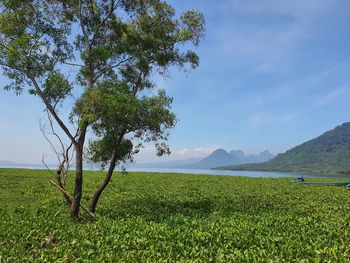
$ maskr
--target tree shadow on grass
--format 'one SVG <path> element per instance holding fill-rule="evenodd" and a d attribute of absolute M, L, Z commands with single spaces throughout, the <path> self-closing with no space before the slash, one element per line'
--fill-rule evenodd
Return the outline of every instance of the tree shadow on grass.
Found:
<path fill-rule="evenodd" d="M 100 215 L 108 217 L 114 220 L 123 218 L 123 219 L 135 217 L 140 217 L 148 221 L 159 222 L 176 215 L 181 215 L 191 217 L 207 217 L 215 210 L 215 205 L 213 201 L 209 199 L 193 200 L 188 201 L 168 200 L 162 200 L 148 197 L 146 198 L 134 199 L 121 202 L 117 205 L 109 204 L 106 206 L 100 208 L 98 212 Z"/>
<path fill-rule="evenodd" d="M 300 202 L 296 203 L 292 200 L 286 200 L 282 197 L 267 197 L 256 195 L 237 196 L 233 198 L 217 197 L 182 200 L 167 198 L 169 199 L 163 199 L 156 197 L 149 196 L 111 202 L 106 204 L 98 209 L 98 214 L 115 220 L 139 217 L 147 221 L 160 222 L 169 218 L 177 215 L 189 217 L 202 218 L 206 218 L 210 216 L 214 213 L 224 217 L 231 216 L 235 214 L 254 216 L 261 214 L 279 214 L 296 213 L 303 216 L 306 210 L 302 208 L 306 202 Z M 313 208 L 309 207 L 308 214 Z"/>

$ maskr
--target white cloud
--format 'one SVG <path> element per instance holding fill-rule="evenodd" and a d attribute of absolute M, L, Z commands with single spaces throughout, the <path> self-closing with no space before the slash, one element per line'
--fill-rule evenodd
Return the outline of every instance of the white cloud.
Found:
<path fill-rule="evenodd" d="M 189 150 L 186 148 L 181 149 L 174 152 L 176 153 L 174 155 L 182 156 L 186 156 L 188 154 Z"/>
<path fill-rule="evenodd" d="M 191 158 L 202 158 L 207 156 L 212 153 L 215 149 L 220 148 L 218 147 L 212 147 L 204 148 L 200 147 L 192 148 L 180 148 L 176 149 L 176 148 L 171 149 L 171 155 L 167 156 L 157 157 L 155 151 L 151 146 L 148 146 L 141 150 L 141 151 L 135 158 L 137 163 L 141 163 L 162 162 L 176 160 L 181 160 Z"/>
<path fill-rule="evenodd" d="M 350 89 L 347 87 L 341 87 L 332 90 L 328 93 L 322 96 L 316 101 L 314 106 L 315 106 L 316 109 L 319 109 L 325 106 L 335 103 L 341 98 L 345 95 L 349 94 Z"/>

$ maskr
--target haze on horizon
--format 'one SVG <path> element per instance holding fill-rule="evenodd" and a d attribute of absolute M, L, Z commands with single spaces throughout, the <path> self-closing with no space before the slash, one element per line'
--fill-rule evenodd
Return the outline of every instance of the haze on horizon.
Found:
<path fill-rule="evenodd" d="M 174 98 L 173 109 L 180 119 L 169 141 L 172 151 L 172 156 L 160 158 L 156 157 L 151 147 L 146 147 L 137 157 L 138 162 L 155 162 L 207 156 L 215 149 L 222 148 L 228 151 L 240 149 L 247 153 L 259 153 L 264 150 L 268 150 L 276 154 L 317 136 L 349 120 L 350 78 L 350 2 L 346 0 L 312 0 L 308 1 L 296 0 L 224 0 L 216 2 L 210 0 L 181 2 L 173 0 L 169 2 L 176 8 L 178 13 L 184 10 L 196 9 L 204 13 L 207 24 L 206 36 L 198 51 L 201 61 L 199 68 L 187 73 L 175 71 L 170 72 L 171 78 L 155 77 L 160 88 L 164 88 Z M 48 160 L 54 160 L 50 150 L 39 129 L 39 120 L 44 108 L 39 98 L 25 94 L 19 96 L 3 90 L 6 80 L 0 77 L 0 131 L 0 159 L 25 163 L 40 163 L 43 153 L 48 155 Z"/>

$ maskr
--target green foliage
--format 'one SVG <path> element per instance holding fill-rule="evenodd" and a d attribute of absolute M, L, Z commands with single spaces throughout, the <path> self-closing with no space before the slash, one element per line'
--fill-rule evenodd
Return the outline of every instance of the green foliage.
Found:
<path fill-rule="evenodd" d="M 127 82 L 105 81 L 96 89 L 85 94 L 75 110 L 77 115 L 88 117 L 88 121 L 92 123 L 91 127 L 98 138 L 90 141 L 88 155 L 93 162 L 104 163 L 109 161 L 114 150 L 118 155 L 117 161 L 127 161 L 132 159 L 132 155 L 139 150 L 142 144 L 134 145 L 133 141 L 140 142 L 144 141 L 149 142 L 156 142 L 156 147 L 160 155 L 170 152 L 165 144 L 157 143 L 160 140 L 166 141 L 168 135 L 167 131 L 175 125 L 176 121 L 176 117 L 170 110 L 172 99 L 166 95 L 163 90 L 159 90 L 157 95 L 147 97 L 143 96 L 139 98 L 133 94 L 133 90 L 128 86 Z"/>
<path fill-rule="evenodd" d="M 4 88 L 9 90 L 13 89 L 16 93 L 20 94 L 25 87 L 32 85 L 29 77 L 36 77 L 44 80 L 50 77 L 49 74 L 55 67 L 57 63 L 72 58 L 72 48 L 67 40 L 67 36 L 69 29 L 65 23 L 61 19 L 55 8 L 49 8 L 45 1 L 8 1 L 0 0 L 0 65 L 3 67 L 5 75 L 13 82 Z"/>
<path fill-rule="evenodd" d="M 102 196 L 103 200 L 95 220 L 84 218 L 81 223 L 75 223 L 68 219 L 66 213 L 67 208 L 57 190 L 46 186 L 51 175 L 45 171 L 0 169 L 0 258 L 6 262 L 62 262 L 81 261 L 144 262 L 284 262 L 346 262 L 350 260 L 349 242 L 350 238 L 349 223 L 350 219 L 349 208 L 350 192 L 344 186 L 310 185 L 302 185 L 292 184 L 289 178 L 272 179 L 178 174 L 139 173 L 117 174 L 108 190 L 110 194 Z M 100 172 L 86 172 L 86 191 L 94 191 Z M 85 196 L 83 204 L 88 202 Z"/>
<path fill-rule="evenodd" d="M 98 139 L 90 142 L 88 151 L 87 155 L 92 162 L 97 163 L 101 163 L 103 169 L 108 161 L 109 161 L 114 150 L 118 153 L 117 159 L 118 161 L 123 162 L 132 161 L 132 155 L 134 152 L 134 146 L 130 139 L 123 139 L 118 144 L 112 136 L 105 136 L 101 139 Z M 111 147 L 112 145 L 116 145 L 115 147 Z"/>
<path fill-rule="evenodd" d="M 72 87 L 68 80 L 60 73 L 58 72 L 52 72 L 50 73 L 49 73 L 47 78 L 43 86 L 44 87 L 43 92 L 44 96 L 47 98 L 54 108 L 59 102 L 64 100 L 71 92 L 72 91 Z"/>
<path fill-rule="evenodd" d="M 265 163 L 259 164 L 251 164 L 225 167 L 222 169 L 228 169 L 272 171 L 310 172 L 319 173 L 350 173 L 350 123 L 345 123 L 328 132 L 316 138 L 291 149 L 284 153 L 278 155 L 273 159 Z"/>

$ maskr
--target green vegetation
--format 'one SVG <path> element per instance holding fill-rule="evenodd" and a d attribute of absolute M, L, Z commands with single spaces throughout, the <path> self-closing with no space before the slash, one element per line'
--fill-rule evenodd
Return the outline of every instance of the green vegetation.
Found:
<path fill-rule="evenodd" d="M 70 262 L 74 260 L 96 262 L 100 260 L 116 262 L 199 262 L 257 262 L 286 261 L 341 262 L 350 261 L 350 231 L 349 227 L 350 217 L 349 208 L 350 192 L 344 186 L 310 185 L 292 184 L 289 178 L 273 179 L 196 175 L 145 173 L 116 174 L 107 190 L 108 194 L 101 196 L 103 200 L 97 210 L 96 219 L 81 218 L 82 222 L 77 223 L 69 219 L 67 213 L 68 208 L 60 193 L 47 182 L 51 177 L 47 171 L 0 169 L 0 257 L 2 262 Z M 93 192 L 100 181 L 101 172 L 86 172 L 85 193 Z M 82 203 L 87 204 L 89 199 L 83 195 Z"/>
<path fill-rule="evenodd" d="M 218 169 L 241 170 L 275 171 L 302 172 L 327 173 L 339 173 L 350 174 L 350 122 L 341 125 L 332 130 L 327 132 L 316 138 L 291 149 L 285 153 L 277 155 L 275 158 L 267 162 L 259 164 L 251 164 L 231 166 L 222 167 Z"/>

